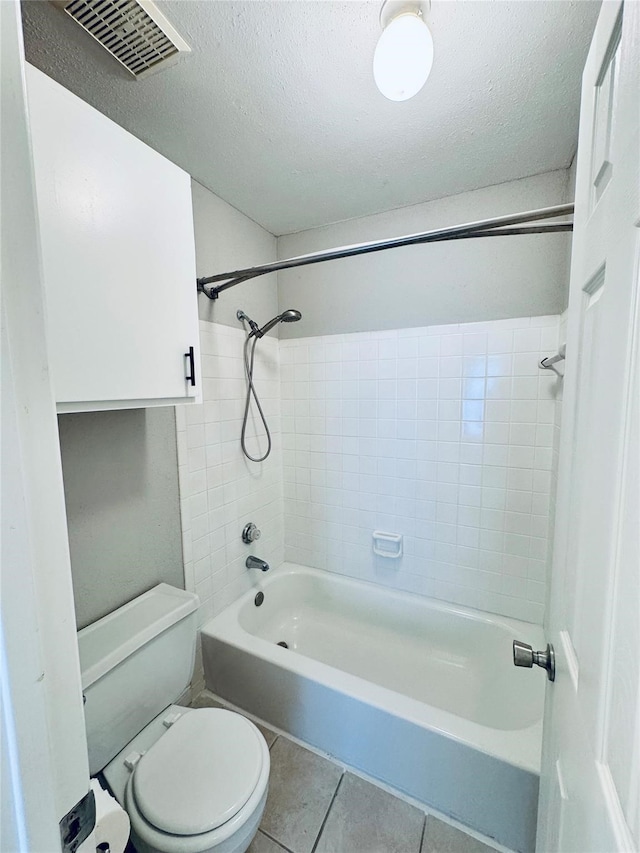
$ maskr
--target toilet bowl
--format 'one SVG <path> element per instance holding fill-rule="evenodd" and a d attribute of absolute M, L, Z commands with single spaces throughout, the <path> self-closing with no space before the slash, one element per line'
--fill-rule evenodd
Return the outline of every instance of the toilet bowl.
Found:
<path fill-rule="evenodd" d="M 206 709 L 192 710 L 173 705 L 127 745 L 102 772 L 114 795 L 127 811 L 130 819 L 132 840 L 139 853 L 240 853 L 246 850 L 257 830 L 266 802 L 270 763 L 267 745 L 259 730 L 247 718 L 223 709 Z"/>
<path fill-rule="evenodd" d="M 222 708 L 192 709 L 165 703 L 181 694 L 192 672 L 195 643 L 197 596 L 162 584 L 79 632 L 79 647 L 85 697 L 85 715 L 91 774 L 98 773 L 130 818 L 132 841 L 139 853 L 245 853 L 258 829 L 267 798 L 270 760 L 267 744 L 257 727 L 245 717 Z"/>

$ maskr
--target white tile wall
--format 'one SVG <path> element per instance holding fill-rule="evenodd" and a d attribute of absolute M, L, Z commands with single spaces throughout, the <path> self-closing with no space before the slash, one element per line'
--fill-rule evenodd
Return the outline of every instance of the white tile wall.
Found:
<path fill-rule="evenodd" d="M 543 617 L 547 571 L 558 377 L 537 367 L 540 358 L 557 350 L 559 317 L 555 316 L 280 341 L 285 530 L 285 558 L 293 561 L 539 623 Z M 373 555 L 371 534 L 374 528 L 404 534 L 404 555 L 398 561 Z"/>
<path fill-rule="evenodd" d="M 243 565 L 248 553 L 255 553 L 277 567 L 283 558 L 403 589 L 537 622 L 543 620 L 560 413 L 558 376 L 538 370 L 538 360 L 558 348 L 558 316 L 282 341 L 265 337 L 257 348 L 256 379 L 274 438 L 274 451 L 264 464 L 247 463 L 240 451 L 239 439 L 245 392 L 242 358 L 243 332 L 223 325 L 201 322 L 204 405 L 177 412 L 179 465 L 185 570 L 188 588 L 199 592 L 203 623 L 260 579 Z M 373 555 L 371 535 L 375 528 L 404 534 L 404 556 L 397 561 Z M 263 529 L 263 537 L 250 549 L 240 541 L 241 529 L 250 520 Z"/>
<path fill-rule="evenodd" d="M 260 341 L 256 350 L 255 377 L 260 399 L 274 439 L 273 451 L 264 463 L 250 463 L 241 453 L 239 441 L 246 389 L 242 357 L 244 338 L 243 330 L 202 321 L 200 325 L 204 403 L 193 407 L 176 407 L 185 578 L 187 588 L 197 592 L 201 600 L 200 617 L 201 625 L 258 581 L 258 573 L 247 569 L 244 561 L 251 552 L 277 566 L 283 561 L 283 509 L 279 385 L 278 341 L 267 336 Z M 241 541 L 242 528 L 251 520 L 262 529 L 262 538 L 251 547 Z M 255 443 L 256 423 L 251 420 L 248 432 L 250 449 L 265 448 L 264 440 Z"/>

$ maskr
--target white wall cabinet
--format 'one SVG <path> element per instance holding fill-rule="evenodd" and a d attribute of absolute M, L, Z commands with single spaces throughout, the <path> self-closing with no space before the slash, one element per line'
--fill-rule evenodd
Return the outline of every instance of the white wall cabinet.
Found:
<path fill-rule="evenodd" d="M 51 372 L 58 412 L 68 412 L 201 402 L 201 387 L 193 216 L 189 175 L 35 68 L 28 66 L 27 81 L 45 289 Z"/>

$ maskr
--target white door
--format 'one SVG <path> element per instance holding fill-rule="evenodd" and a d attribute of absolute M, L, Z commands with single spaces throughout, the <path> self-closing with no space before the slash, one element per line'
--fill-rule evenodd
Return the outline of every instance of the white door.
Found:
<path fill-rule="evenodd" d="M 640 472 L 640 324 L 639 311 L 640 225 L 640 2 L 604 2 L 584 72 L 577 171 L 576 206 L 572 265 L 555 547 L 548 636 L 555 647 L 558 669 L 555 683 L 548 684 L 537 845 L 539 851 L 636 851 L 640 845 L 640 505 L 638 499 Z"/>
<path fill-rule="evenodd" d="M 88 794 L 89 776 L 60 457 L 54 399 L 49 380 L 31 156 L 25 98 L 24 65 L 19 2 L 0 0 L 1 201 L 2 205 L 1 260 L 2 381 L 0 399 L 1 425 L 1 484 L 0 718 L 0 850 L 4 853 L 51 853 L 62 848 L 59 822 Z M 69 819 L 67 838 L 79 838 L 74 821 Z"/>

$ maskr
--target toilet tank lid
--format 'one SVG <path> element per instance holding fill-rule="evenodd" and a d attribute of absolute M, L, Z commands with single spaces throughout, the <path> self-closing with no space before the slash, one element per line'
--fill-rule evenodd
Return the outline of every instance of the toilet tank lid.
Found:
<path fill-rule="evenodd" d="M 199 605 L 199 598 L 193 593 L 162 583 L 79 631 L 78 641 L 83 690 L 87 688 L 152 639 L 196 610 Z"/>

